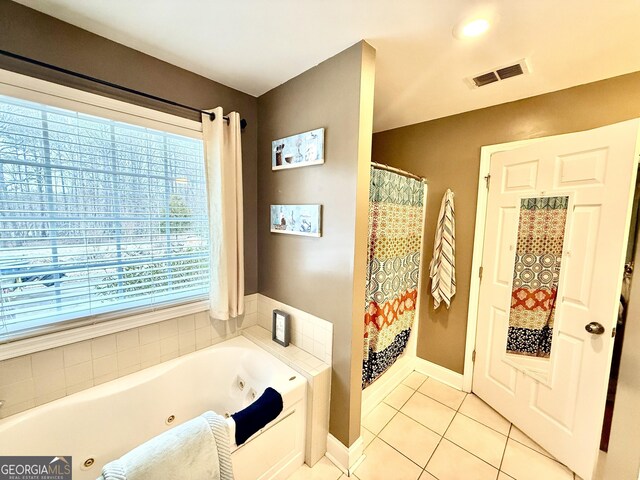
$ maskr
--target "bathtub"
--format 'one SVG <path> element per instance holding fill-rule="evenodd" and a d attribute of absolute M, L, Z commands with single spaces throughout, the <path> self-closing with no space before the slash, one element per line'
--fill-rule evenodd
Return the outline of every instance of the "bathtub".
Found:
<path fill-rule="evenodd" d="M 102 466 L 156 435 L 209 410 L 221 413 L 233 413 L 247 406 L 270 385 L 283 395 L 284 412 L 240 447 L 232 446 L 232 459 L 236 480 L 277 479 L 286 478 L 304 462 L 306 413 L 306 380 L 292 369 L 244 337 L 237 337 L 213 346 L 91 388 L 0 420 L 0 455 L 21 455 L 72 456 L 73 480 L 93 480 L 99 476 Z"/>

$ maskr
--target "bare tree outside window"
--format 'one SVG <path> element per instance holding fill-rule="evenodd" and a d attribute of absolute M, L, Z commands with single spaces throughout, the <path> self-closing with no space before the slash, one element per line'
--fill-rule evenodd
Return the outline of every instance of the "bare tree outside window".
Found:
<path fill-rule="evenodd" d="M 12 98 L 0 97 L 0 337 L 46 324 L 118 310 L 149 306 L 207 294 L 209 281 L 207 212 L 202 141 Z"/>

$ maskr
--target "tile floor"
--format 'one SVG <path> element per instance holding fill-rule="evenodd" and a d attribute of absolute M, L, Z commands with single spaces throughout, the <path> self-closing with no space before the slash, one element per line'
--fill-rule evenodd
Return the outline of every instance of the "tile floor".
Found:
<path fill-rule="evenodd" d="M 365 459 L 355 470 L 355 478 L 360 480 L 571 480 L 579 478 L 477 397 L 454 389 L 414 371 L 362 421 L 365 447 Z M 289 480 L 346 480 L 346 476 L 325 457 L 312 468 L 304 465 Z"/>

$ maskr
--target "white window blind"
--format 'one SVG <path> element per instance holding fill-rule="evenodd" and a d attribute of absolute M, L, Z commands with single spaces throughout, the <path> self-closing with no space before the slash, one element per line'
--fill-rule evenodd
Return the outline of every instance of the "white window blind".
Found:
<path fill-rule="evenodd" d="M 127 312 L 152 309 L 205 297 L 208 291 L 209 278 L 207 209 L 202 141 L 0 95 L 0 340 L 36 335 L 82 322 L 91 323 Z"/>

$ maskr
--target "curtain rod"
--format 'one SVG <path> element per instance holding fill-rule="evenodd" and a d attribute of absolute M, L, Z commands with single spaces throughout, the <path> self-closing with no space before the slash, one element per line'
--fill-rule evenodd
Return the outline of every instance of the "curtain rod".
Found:
<path fill-rule="evenodd" d="M 62 73 L 95 83 L 109 87 L 169 105 L 195 112 L 208 115 L 211 121 L 215 120 L 215 114 L 210 112 L 186 105 L 170 100 L 123 86 L 87 75 L 60 67 L 44 62 L 0 49 L 0 54 L 15 59 L 52 70 L 57 72 Z M 240 120 L 241 131 L 246 128 L 248 122 L 244 119 Z M 222 117 L 228 124 L 230 120 L 228 116 Z"/>
<path fill-rule="evenodd" d="M 378 168 L 378 169 L 390 171 L 398 174 L 418 180 L 424 183 L 428 183 L 425 178 L 411 173 L 388 165 L 375 162 L 372 161 L 371 164 L 374 168 Z"/>

